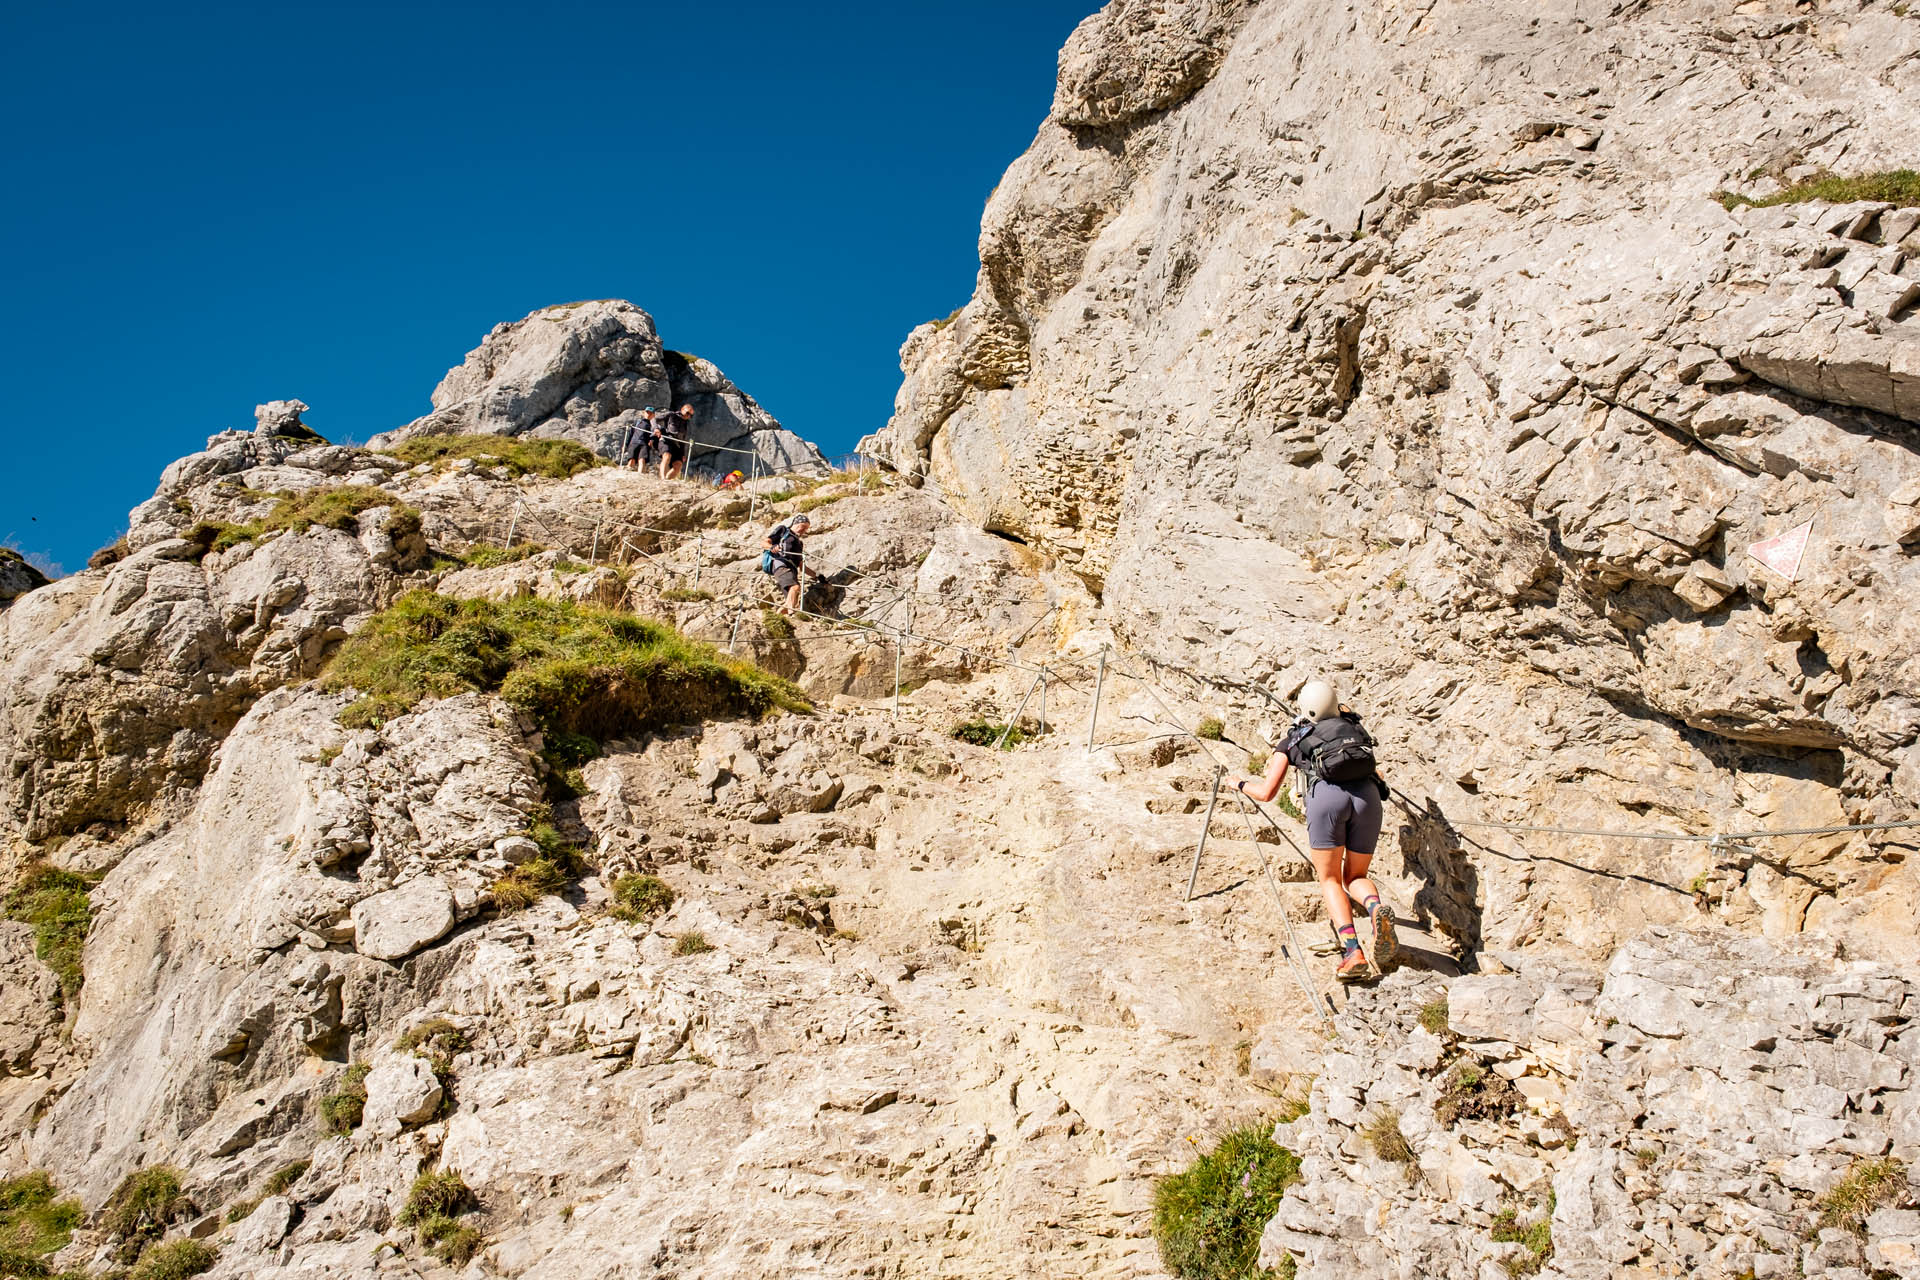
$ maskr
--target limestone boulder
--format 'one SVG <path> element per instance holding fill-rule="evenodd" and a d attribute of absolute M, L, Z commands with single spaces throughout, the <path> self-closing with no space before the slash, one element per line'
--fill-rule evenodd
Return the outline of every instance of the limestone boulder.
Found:
<path fill-rule="evenodd" d="M 398 1056 L 375 1067 L 365 1078 L 367 1097 L 362 1123 L 373 1133 L 390 1136 L 405 1128 L 425 1123 L 439 1114 L 445 1093 L 442 1084 L 426 1061 L 416 1056 Z"/>
<path fill-rule="evenodd" d="M 354 945 L 359 953 L 379 960 L 398 961 L 447 935 L 456 921 L 455 897 L 444 881 L 434 876 L 422 876 L 391 890 L 375 894 L 356 903 L 352 909 Z"/>
<path fill-rule="evenodd" d="M 46 585 L 49 580 L 45 574 L 18 553 L 9 548 L 0 548 L 0 609 L 10 605 L 19 597 L 39 587 Z"/>

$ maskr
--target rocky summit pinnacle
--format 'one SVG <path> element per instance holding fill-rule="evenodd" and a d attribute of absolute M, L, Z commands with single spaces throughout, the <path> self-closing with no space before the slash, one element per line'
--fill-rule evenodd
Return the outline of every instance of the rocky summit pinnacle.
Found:
<path fill-rule="evenodd" d="M 1920 700 L 1920 365 L 1920 25 L 1904 0 L 1113 1 L 1068 39 L 1051 112 L 986 207 L 974 296 L 907 338 L 894 417 L 863 446 L 884 468 L 833 472 L 706 361 L 664 349 L 646 312 L 615 300 L 548 308 L 494 330 L 434 391 L 432 413 L 359 449 L 311 439 L 292 400 L 174 463 L 88 570 L 52 583 L 0 554 L 0 1273 L 336 1277 L 1196 1278 L 1920 1279 Z M 1360 713 L 1390 792 L 1371 877 L 1398 916 L 1398 962 L 1376 982 L 1343 987 L 1295 793 L 1262 810 L 1228 780 L 1265 768 L 1310 679 Z M 768 474 L 728 490 L 595 464 L 639 408 L 692 401 L 698 440 L 749 450 Z M 767 530 L 805 511 L 814 584 L 793 618 L 759 566 Z"/>
<path fill-rule="evenodd" d="M 377 448 L 422 435 L 480 433 L 574 440 L 612 457 L 628 424 L 645 408 L 665 409 L 691 403 L 695 446 L 735 450 L 742 464 L 756 455 L 769 473 L 819 459 L 818 451 L 790 432 L 706 359 L 663 347 L 651 315 L 628 301 L 596 300 L 545 307 L 518 321 L 500 324 L 434 389 L 430 414 L 369 442 Z"/>

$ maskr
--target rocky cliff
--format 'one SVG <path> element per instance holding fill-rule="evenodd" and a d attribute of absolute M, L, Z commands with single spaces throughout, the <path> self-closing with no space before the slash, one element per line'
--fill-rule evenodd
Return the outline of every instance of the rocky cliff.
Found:
<path fill-rule="evenodd" d="M 1918 802 L 1914 662 L 1916 198 L 1907 178 L 1920 22 L 1887 3 L 1115 3 L 1068 42 L 1052 115 L 988 204 L 975 298 L 909 338 L 896 417 L 868 446 L 894 473 L 830 474 L 708 363 L 664 351 L 645 311 L 613 301 L 548 309 L 496 330 L 435 392 L 434 413 L 359 450 L 314 440 L 286 401 L 168 468 L 124 539 L 71 579 L 21 584 L 0 617 L 0 1274 L 363 1276 L 1169 1277 L 1221 1261 L 1301 1276 L 1920 1276 L 1913 837 L 1898 827 Z M 1327 988 L 1319 896 L 1294 852 L 1300 825 L 1208 802 L 1302 680 L 1330 672 L 1379 733 L 1398 794 L 1378 872 L 1407 918 L 1405 964 L 1350 1000 Z M 725 493 L 591 465 L 636 408 L 690 398 L 722 441 L 799 470 Z M 754 559 L 766 527 L 805 509 L 824 586 L 797 624 L 774 616 Z M 1812 523 L 1805 556 L 1761 566 L 1747 547 Z"/>
<path fill-rule="evenodd" d="M 1822 183 L 1821 174 L 1872 176 L 1910 164 L 1920 96 L 1920 23 L 1894 3 L 1254 3 L 1117 1 L 1083 23 L 1064 50 L 1053 112 L 987 204 L 976 293 L 951 319 L 913 331 L 893 421 L 865 447 L 925 481 L 966 517 L 1055 557 L 1095 589 L 1118 636 L 1250 726 L 1267 708 L 1248 685 L 1287 697 L 1310 675 L 1329 671 L 1393 746 L 1393 780 L 1425 817 L 1696 834 L 1833 826 L 1906 816 L 1920 796 L 1913 687 L 1920 404 L 1920 196 L 1913 179 Z M 1704 846 L 1472 833 L 1486 848 L 1468 904 L 1440 885 L 1431 896 L 1449 929 L 1496 946 L 1559 936 L 1603 952 L 1629 923 L 1691 914 L 1689 886 L 1710 885 L 1726 913 L 1780 934 L 1868 910 L 1858 944 L 1914 960 L 1911 883 L 1884 837 L 1818 836 L 1715 859 Z M 1746 554 L 1751 545 L 1813 525 L 1794 581 Z M 1519 852 L 1579 863 L 1570 875 Z"/>

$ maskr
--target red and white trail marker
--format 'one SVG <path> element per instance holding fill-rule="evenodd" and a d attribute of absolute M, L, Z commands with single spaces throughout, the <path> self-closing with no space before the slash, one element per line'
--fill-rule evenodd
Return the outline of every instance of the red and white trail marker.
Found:
<path fill-rule="evenodd" d="M 1786 532 L 1753 544 L 1747 550 L 1747 554 L 1789 583 L 1797 580 L 1814 522 L 1810 520 Z"/>

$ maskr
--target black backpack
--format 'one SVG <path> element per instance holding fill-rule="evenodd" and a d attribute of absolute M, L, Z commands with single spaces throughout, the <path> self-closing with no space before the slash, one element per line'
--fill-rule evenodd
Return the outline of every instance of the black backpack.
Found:
<path fill-rule="evenodd" d="M 1315 723 L 1299 738 L 1299 746 L 1310 777 L 1340 783 L 1358 782 L 1374 778 L 1378 772 L 1373 740 L 1356 719 L 1343 715 Z"/>

